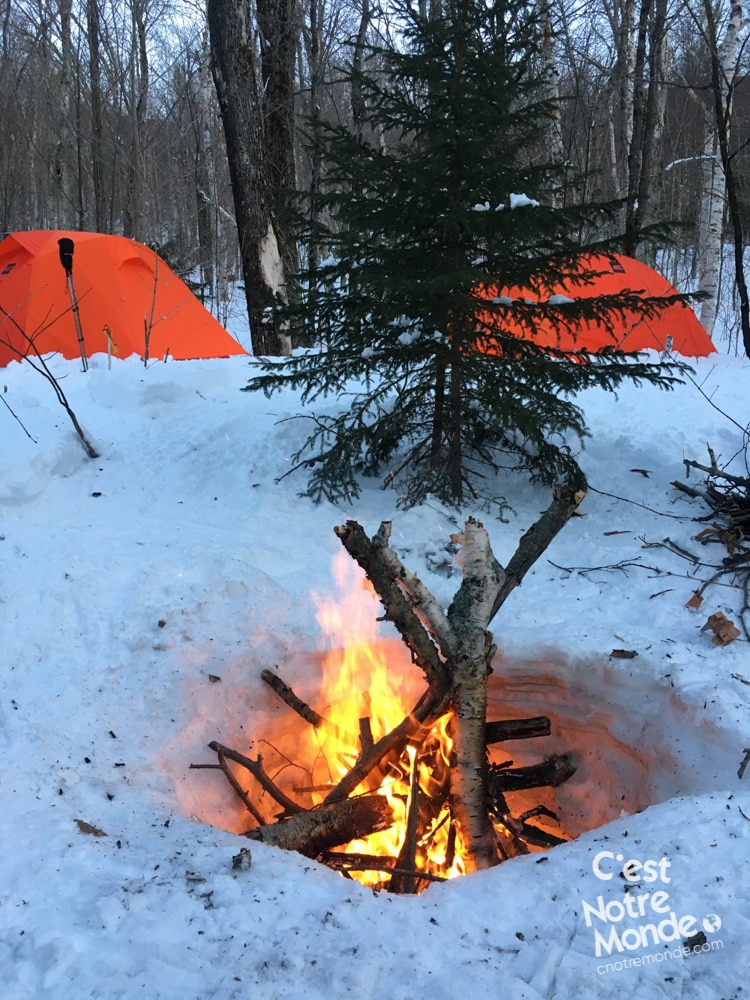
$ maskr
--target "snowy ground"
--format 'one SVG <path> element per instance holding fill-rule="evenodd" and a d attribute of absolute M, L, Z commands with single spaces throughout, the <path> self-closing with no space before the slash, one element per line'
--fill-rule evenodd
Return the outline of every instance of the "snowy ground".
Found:
<path fill-rule="evenodd" d="M 0 998 L 18 1000 L 41 997 L 172 1000 L 319 998 L 462 1000 L 466 997 L 738 999 L 746 995 L 750 966 L 750 774 L 737 778 L 749 742 L 750 660 L 745 638 L 718 649 L 701 626 L 717 610 L 738 621 L 741 591 L 713 585 L 698 612 L 685 607 L 697 585 L 686 559 L 646 544 L 668 538 L 716 563 L 722 549 L 701 550 L 691 516 L 705 511 L 669 486 L 685 476 L 682 458 L 704 459 L 708 442 L 726 459 L 741 449 L 742 434 L 706 397 L 744 427 L 750 390 L 749 363 L 717 355 L 696 364 L 696 380 L 667 395 L 649 388 L 582 397 L 593 434 L 582 460 L 593 487 L 583 506 L 494 622 L 504 688 L 494 696 L 512 714 L 547 712 L 556 724 L 548 746 L 576 753 L 580 768 L 557 801 L 569 829 L 582 835 L 567 845 L 430 889 L 417 898 L 377 894 L 295 854 L 252 844 L 252 866 L 235 872 L 231 859 L 248 842 L 204 820 L 232 822 L 233 809 L 215 774 L 189 770 L 190 762 L 210 762 L 209 739 L 250 748 L 280 711 L 259 678 L 260 669 L 277 664 L 288 682 L 314 694 L 316 653 L 322 646 L 312 591 L 333 590 L 334 525 L 355 516 L 372 532 L 382 519 L 394 519 L 394 543 L 405 560 L 447 604 L 458 582 L 441 571 L 457 518 L 437 503 L 406 512 L 373 483 L 349 509 L 315 505 L 297 495 L 305 481 L 291 476 L 277 484 L 304 432 L 298 422 L 278 422 L 299 410 L 296 398 L 242 394 L 251 359 L 150 365 L 97 358 L 86 375 L 75 362 L 55 361 L 55 372 L 102 458 L 89 461 L 46 382 L 17 363 L 2 371 L 2 463 L 0 490 L 1 785 L 4 848 L 0 857 Z M 549 501 L 548 491 L 509 479 L 510 521 L 484 519 L 501 562 Z M 706 931 L 705 951 L 685 956 L 679 945 L 698 930 Z M 578 572 L 636 559 L 648 568 Z M 618 873 L 629 859 L 653 864 L 632 867 L 633 891 Z M 614 648 L 637 651 L 634 659 L 612 659 Z"/>

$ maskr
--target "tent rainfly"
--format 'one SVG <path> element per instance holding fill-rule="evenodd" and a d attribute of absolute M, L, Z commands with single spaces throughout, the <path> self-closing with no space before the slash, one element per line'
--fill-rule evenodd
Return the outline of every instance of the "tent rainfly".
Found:
<path fill-rule="evenodd" d="M 661 353 L 671 351 L 687 357 L 707 356 L 717 350 L 689 305 L 674 302 L 649 318 L 627 310 L 613 314 L 606 323 L 592 319 L 565 320 L 565 305 L 576 300 L 616 295 L 625 292 L 645 298 L 675 296 L 679 293 L 660 273 L 636 259 L 614 254 L 597 254 L 583 258 L 581 268 L 584 279 L 567 278 L 555 285 L 532 290 L 517 288 L 484 288 L 480 296 L 493 302 L 496 309 L 481 316 L 484 329 L 481 348 L 493 352 L 492 333 L 493 326 L 507 335 L 527 338 L 542 346 L 570 353 L 584 349 L 592 353 L 613 349 L 631 352 L 652 349 Z M 519 312 L 523 311 L 523 323 L 519 319 Z"/>
<path fill-rule="evenodd" d="M 86 357 L 109 351 L 122 359 L 134 354 L 155 359 L 176 359 L 223 357 L 247 353 L 240 346 L 154 251 L 128 238 L 88 232 L 34 231 L 13 233 L 0 243 L 0 367 L 29 355 L 59 353 L 67 358 Z"/>

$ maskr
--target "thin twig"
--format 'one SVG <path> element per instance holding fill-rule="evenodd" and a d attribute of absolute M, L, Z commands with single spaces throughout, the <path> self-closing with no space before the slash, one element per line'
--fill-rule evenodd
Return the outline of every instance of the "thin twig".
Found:
<path fill-rule="evenodd" d="M 416 872 L 416 859 L 418 840 L 419 802 L 419 764 L 416 751 L 413 756 L 405 841 L 397 863 L 401 863 L 401 867 L 408 872 Z M 403 875 L 402 891 L 406 894 L 414 894 L 417 889 L 413 874 Z"/>
<path fill-rule="evenodd" d="M 668 537 L 659 542 L 650 542 L 641 536 L 640 540 L 643 544 L 643 548 L 664 548 L 690 561 L 696 565 L 705 565 L 698 556 L 674 542 Z"/>
<path fill-rule="evenodd" d="M 233 789 L 247 809 L 261 826 L 267 821 L 265 819 L 250 799 L 247 792 L 241 786 L 231 771 L 227 762 L 223 749 L 218 751 L 219 766 Z"/>
<path fill-rule="evenodd" d="M 26 435 L 34 444 L 38 443 L 36 439 L 32 436 L 21 420 L 12 408 L 4 398 L 2 395 L 0 399 L 14 418 L 19 424 Z"/>
<path fill-rule="evenodd" d="M 679 573 L 642 563 L 636 560 L 624 560 L 620 563 L 614 564 L 588 567 L 574 566 L 564 566 L 548 560 L 550 565 L 564 572 L 584 575 L 588 573 L 602 571 L 611 572 L 617 570 L 624 572 L 630 568 L 640 568 L 651 572 L 656 576 L 670 577 L 689 580 L 707 585 L 714 584 L 734 589 L 741 589 L 741 585 L 719 580 L 714 577 L 707 580 L 685 573 Z M 734 571 L 731 566 L 720 570 L 715 576 L 727 574 Z M 707 564 L 700 564 L 710 568 L 717 568 L 707 566 Z"/>
<path fill-rule="evenodd" d="M 247 768 L 266 791 L 289 813 L 293 814 L 305 811 L 303 807 L 287 796 L 273 781 L 266 773 L 262 766 L 262 759 L 259 755 L 258 760 L 253 760 L 231 749 L 224 746 L 215 740 L 208 744 L 210 749 L 214 750 L 217 754 L 223 753 L 227 758 Z"/>
<path fill-rule="evenodd" d="M 224 774 L 231 786 L 248 810 L 256 819 L 260 825 L 264 824 L 265 820 L 257 810 L 237 781 L 223 758 L 223 754 L 219 754 L 219 764 L 200 764 L 190 763 L 189 769 L 219 770 Z"/>
<path fill-rule="evenodd" d="M 689 515 L 679 515 L 654 509 L 644 504 L 637 501 L 598 489 L 589 485 L 588 491 L 637 506 L 643 509 L 660 516 L 683 521 L 694 520 Z"/>
<path fill-rule="evenodd" d="M 316 729 L 326 724 L 326 719 L 300 699 L 288 685 L 277 675 L 265 668 L 261 673 L 261 679 L 270 686 L 282 701 L 302 718 Z"/>

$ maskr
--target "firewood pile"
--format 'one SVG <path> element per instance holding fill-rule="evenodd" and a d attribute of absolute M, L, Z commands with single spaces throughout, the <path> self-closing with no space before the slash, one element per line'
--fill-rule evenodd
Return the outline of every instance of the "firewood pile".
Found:
<path fill-rule="evenodd" d="M 697 519 L 708 524 L 694 538 L 704 547 L 722 546 L 726 552 L 719 562 L 710 562 L 693 555 L 692 562 L 710 570 L 712 574 L 694 594 L 688 606 L 698 609 L 708 587 L 719 582 L 734 581 L 742 589 L 744 598 L 740 618 L 745 638 L 750 640 L 750 478 L 737 475 L 720 468 L 714 450 L 708 447 L 709 465 L 686 459 L 684 462 L 688 478 L 694 469 L 704 474 L 704 482 L 698 486 L 675 480 L 672 485 L 682 493 L 702 501 L 709 509 L 709 513 Z M 715 630 L 718 637 L 723 632 Z"/>
<path fill-rule="evenodd" d="M 253 758 L 215 741 L 209 744 L 218 761 L 190 766 L 220 770 L 247 811 L 246 837 L 313 857 L 345 874 L 367 872 L 374 886 L 404 893 L 420 892 L 429 882 L 492 866 L 511 856 L 564 842 L 553 812 L 543 804 L 516 814 L 509 803 L 519 791 L 557 787 L 576 771 L 568 754 L 557 754 L 532 765 L 518 766 L 506 753 L 507 743 L 549 735 L 549 718 L 487 720 L 487 684 L 496 650 L 488 625 L 562 527 L 575 514 L 584 494 L 560 487 L 547 509 L 525 534 L 505 568 L 494 557 L 484 525 L 470 518 L 461 533 L 453 536 L 464 578 L 447 612 L 390 546 L 391 523 L 385 522 L 371 539 L 355 520 L 334 529 L 346 551 L 363 570 L 384 608 L 384 620 L 393 623 L 425 681 L 425 688 L 396 724 L 377 732 L 369 715 L 351 720 L 347 731 L 300 698 L 276 671 L 263 670 L 262 679 L 298 718 L 300 727 L 313 730 L 326 748 L 328 773 L 334 756 L 345 764 L 329 782 L 282 785 L 278 770 L 268 769 L 261 754 Z M 398 834 L 389 853 L 369 847 L 374 835 L 394 828 Z M 288 760 L 289 769 L 313 775 L 314 766 Z M 502 746 L 500 759 L 490 760 L 491 748 Z"/>

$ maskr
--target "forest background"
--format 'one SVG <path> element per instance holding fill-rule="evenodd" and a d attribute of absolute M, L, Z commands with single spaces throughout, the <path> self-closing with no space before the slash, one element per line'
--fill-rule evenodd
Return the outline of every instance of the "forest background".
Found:
<path fill-rule="evenodd" d="M 2 0 L 0 88 L 4 141 L 0 149 L 0 227 L 4 233 L 21 229 L 58 228 L 122 233 L 154 247 L 209 300 L 221 321 L 244 274 L 240 248 L 267 240 L 277 194 L 292 186 L 308 189 L 318 183 L 321 165 L 302 141 L 303 121 L 312 111 L 357 130 L 367 127 L 368 109 L 342 67 L 366 59 L 368 45 L 389 41 L 389 9 L 361 0 L 208 0 L 207 7 L 168 0 L 130 0 L 112 5 L 99 0 Z M 667 218 L 681 224 L 675 245 L 660 255 L 660 267 L 677 286 L 704 293 L 699 316 L 710 333 L 717 322 L 717 302 L 728 303 L 729 315 L 719 317 L 726 340 L 721 349 L 742 349 L 741 302 L 725 291 L 734 288 L 750 211 L 750 89 L 747 82 L 748 32 L 741 0 L 536 0 L 543 41 L 540 66 L 559 109 L 558 128 L 549 139 L 569 171 L 576 199 L 624 199 L 620 224 L 628 251 L 647 258 L 652 251 L 638 245 L 638 232 L 650 222 Z M 242 151 L 253 172 L 248 186 L 251 223 L 238 217 L 237 180 L 232 191 L 230 164 Z M 227 108 L 242 113 L 239 151 L 226 141 Z M 292 271 L 298 247 L 288 245 L 274 218 L 281 264 Z M 228 43 L 240 75 L 217 77 L 222 44 Z M 736 245 L 735 260 L 721 252 L 727 243 Z M 258 344 L 255 353 L 277 353 Z"/>

